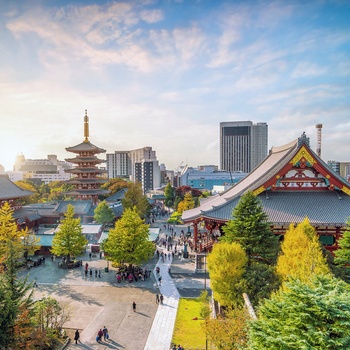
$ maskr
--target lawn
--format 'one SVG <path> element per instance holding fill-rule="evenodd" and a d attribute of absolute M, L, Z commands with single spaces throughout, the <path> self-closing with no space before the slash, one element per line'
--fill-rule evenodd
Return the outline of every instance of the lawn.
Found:
<path fill-rule="evenodd" d="M 205 333 L 203 325 L 204 321 L 200 316 L 200 311 L 202 306 L 202 302 L 197 299 L 193 299 L 181 298 L 179 303 L 173 336 L 172 341 L 172 346 L 174 343 L 178 345 L 181 344 L 186 350 L 205 349 Z M 196 316 L 199 320 L 193 320 Z"/>

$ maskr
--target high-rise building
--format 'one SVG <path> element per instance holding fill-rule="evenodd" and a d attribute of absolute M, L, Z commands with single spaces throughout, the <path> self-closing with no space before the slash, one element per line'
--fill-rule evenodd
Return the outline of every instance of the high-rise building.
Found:
<path fill-rule="evenodd" d="M 160 187 L 160 167 L 156 155 L 156 151 L 152 150 L 152 147 L 143 147 L 143 148 L 127 151 L 116 151 L 113 153 L 107 154 L 107 172 L 109 178 L 126 177 L 130 178 L 132 182 L 141 182 L 144 192 L 156 189 Z"/>
<path fill-rule="evenodd" d="M 268 152 L 268 127 L 267 123 L 260 123 L 254 124 L 250 121 L 239 121 L 235 122 L 220 122 L 220 169 L 232 172 L 240 171 L 248 173 L 264 160 Z"/>

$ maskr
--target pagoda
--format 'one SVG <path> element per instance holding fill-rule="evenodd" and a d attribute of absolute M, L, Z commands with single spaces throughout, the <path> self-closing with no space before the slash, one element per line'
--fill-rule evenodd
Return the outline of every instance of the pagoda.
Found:
<path fill-rule="evenodd" d="M 107 152 L 106 151 L 92 144 L 89 140 L 89 119 L 87 114 L 87 110 L 85 110 L 84 123 L 84 141 L 76 146 L 66 148 L 66 151 L 77 154 L 75 158 L 69 158 L 64 160 L 77 165 L 73 168 L 64 170 L 74 175 L 72 179 L 68 180 L 66 183 L 74 185 L 74 190 L 70 192 L 66 192 L 66 194 L 73 197 L 77 200 L 91 200 L 95 205 L 98 200 L 98 196 L 108 193 L 109 191 L 100 189 L 101 184 L 108 181 L 103 176 L 107 170 L 99 169 L 97 165 L 105 162 L 105 160 L 97 158 L 98 154 Z"/>
<path fill-rule="evenodd" d="M 241 198 L 246 192 L 251 191 L 260 199 L 262 208 L 267 215 L 273 232 L 282 237 L 291 224 L 298 224 L 308 217 L 311 225 L 315 228 L 320 240 L 328 251 L 334 252 L 338 247 L 338 241 L 347 227 L 347 220 L 350 214 L 350 184 L 324 162 L 311 148 L 309 144 L 309 138 L 303 133 L 299 139 L 279 147 L 273 147 L 266 159 L 248 175 L 229 190 L 220 194 L 202 200 L 200 206 L 183 212 L 182 219 L 185 224 L 193 225 L 196 248 L 201 251 L 204 245 L 208 245 L 205 249 L 210 249 L 216 237 L 224 234 L 222 228 L 232 217 L 232 213 Z M 199 228 L 204 226 L 209 234 L 209 242 L 199 242 Z"/>

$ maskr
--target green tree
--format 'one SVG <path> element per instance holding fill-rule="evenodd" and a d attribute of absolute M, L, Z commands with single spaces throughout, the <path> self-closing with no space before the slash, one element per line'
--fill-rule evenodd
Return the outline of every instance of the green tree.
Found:
<path fill-rule="evenodd" d="M 142 219 L 146 217 L 150 209 L 150 207 L 146 196 L 143 194 L 142 187 L 141 183 L 137 182 L 139 183 L 129 183 L 127 193 L 126 191 L 125 196 L 122 200 L 123 209 L 129 209 L 136 208 L 136 210 L 139 215 Z"/>
<path fill-rule="evenodd" d="M 282 350 L 317 349 L 321 350 L 328 349 L 350 349 L 350 343 L 349 331 L 350 325 L 350 287 L 344 281 L 328 276 L 322 276 L 314 275 L 309 285 L 297 280 L 292 280 L 286 283 L 286 288 L 281 290 L 272 296 L 270 300 L 266 299 L 258 311 L 258 320 L 250 322 L 249 333 L 249 339 L 250 349 L 259 350 L 271 349 Z"/>
<path fill-rule="evenodd" d="M 123 263 L 127 263 L 131 265 L 135 264 L 137 265 L 147 260 L 154 252 L 154 244 L 148 240 L 149 238 L 149 225 L 145 224 L 143 219 L 141 219 L 136 209 L 126 209 L 121 218 L 115 223 L 115 228 L 110 230 L 107 240 L 103 243 L 103 251 L 107 253 L 107 259 L 119 264 Z"/>
<path fill-rule="evenodd" d="M 94 220 L 98 223 L 104 225 L 111 223 L 115 220 L 115 215 L 114 217 L 113 210 L 107 205 L 106 201 L 101 201 L 97 206 L 94 211 Z"/>
<path fill-rule="evenodd" d="M 167 207 L 172 207 L 174 203 L 175 197 L 175 191 L 173 187 L 172 187 L 170 183 L 168 183 L 165 188 L 164 192 L 165 200 L 164 202 Z"/>
<path fill-rule="evenodd" d="M 339 239 L 338 243 L 339 247 L 335 252 L 335 257 L 334 262 L 338 265 L 347 269 L 350 263 L 350 219 L 348 219 L 347 222 L 347 227 L 341 238 Z"/>
<path fill-rule="evenodd" d="M 22 331 L 30 322 L 28 319 L 19 326 L 21 327 L 16 327 L 18 319 L 25 310 L 30 310 L 32 303 L 32 291 L 30 291 L 30 285 L 28 284 L 26 279 L 21 279 L 17 278 L 17 261 L 23 253 L 18 249 L 18 245 L 10 240 L 6 241 L 6 252 L 3 256 L 3 266 L 7 267 L 0 273 L 0 293 L 1 297 L 0 302 L 1 309 L 0 310 L 0 349 L 12 349 L 12 346 L 17 346 L 17 340 L 18 336 Z"/>
<path fill-rule="evenodd" d="M 241 281 L 248 260 L 246 254 L 240 245 L 236 243 L 221 242 L 214 245 L 212 252 L 208 255 L 207 260 L 208 268 L 211 280 L 211 287 L 213 291 L 215 299 L 223 306 L 231 306 L 238 305 L 243 303 L 242 293 L 245 291 Z"/>
<path fill-rule="evenodd" d="M 290 225 L 284 236 L 284 240 L 281 246 L 281 253 L 278 259 L 276 270 L 279 276 L 284 280 L 291 278 L 296 278 L 306 283 L 307 283 L 314 274 L 330 274 L 330 270 L 322 251 L 321 243 L 320 243 L 315 230 L 310 224 L 309 220 L 305 217 L 304 221 L 297 225 L 298 226 Z"/>
<path fill-rule="evenodd" d="M 240 244 L 246 253 L 248 258 L 248 266 L 253 260 L 264 262 L 268 264 L 274 264 L 276 260 L 279 247 L 277 239 L 271 230 L 266 213 L 263 211 L 260 199 L 251 192 L 248 192 L 242 196 L 238 204 L 233 211 L 233 219 L 227 222 L 227 224 L 222 228 L 225 234 L 221 240 L 230 243 L 235 242 Z"/>
<path fill-rule="evenodd" d="M 84 235 L 82 233 L 82 227 L 80 223 L 80 218 L 75 218 L 74 206 L 68 204 L 67 211 L 64 215 L 65 217 L 60 224 L 58 230 L 53 238 L 51 252 L 58 256 L 64 255 L 68 264 L 70 262 L 70 258 L 73 256 L 75 257 L 83 252 L 85 246 L 88 242 Z"/>

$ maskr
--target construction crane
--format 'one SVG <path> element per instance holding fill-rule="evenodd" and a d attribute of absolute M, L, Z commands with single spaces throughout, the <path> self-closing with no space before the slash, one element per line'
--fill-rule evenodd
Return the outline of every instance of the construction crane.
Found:
<path fill-rule="evenodd" d="M 321 158 L 321 134 L 323 125 L 321 124 L 316 124 L 317 134 L 317 145 L 316 152 L 319 158 L 320 156 Z"/>

